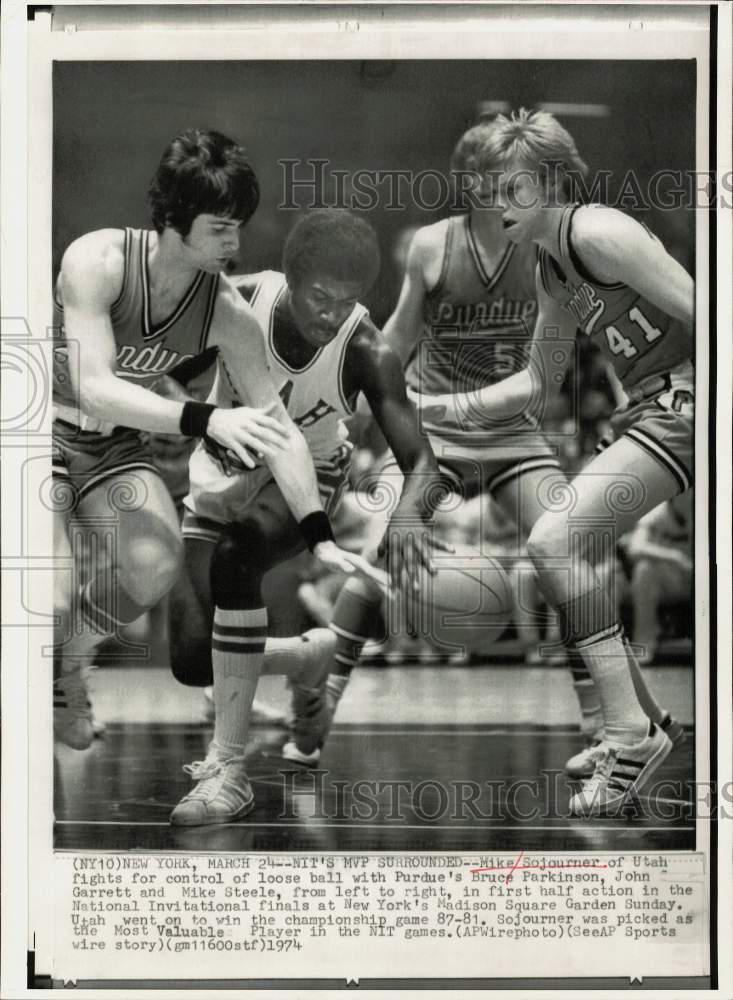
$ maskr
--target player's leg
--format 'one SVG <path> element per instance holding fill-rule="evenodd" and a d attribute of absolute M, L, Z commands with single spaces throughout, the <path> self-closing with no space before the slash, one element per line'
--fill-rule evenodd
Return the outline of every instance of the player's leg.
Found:
<path fill-rule="evenodd" d="M 634 688 L 621 626 L 609 596 L 601 589 L 592 565 L 613 550 L 616 539 L 628 530 L 640 517 L 679 491 L 679 480 L 667 466 L 629 438 L 622 437 L 588 465 L 574 481 L 566 502 L 544 513 L 530 533 L 528 548 L 547 596 L 559 610 L 565 639 L 574 644 L 582 657 L 598 689 L 604 716 L 604 742 L 598 747 L 595 776 L 572 801 L 575 811 L 596 810 L 624 797 L 633 788 L 639 786 L 668 753 L 672 744 L 656 726 L 651 725 Z"/>
<path fill-rule="evenodd" d="M 53 706 L 54 710 L 54 737 L 74 749 L 87 749 L 91 744 L 94 737 L 92 713 L 82 669 L 84 662 L 83 658 L 62 657 L 61 652 L 71 639 L 75 624 L 75 583 L 77 571 L 69 537 L 70 518 L 68 510 L 57 510 L 53 516 L 54 548 L 54 662 Z"/>
<path fill-rule="evenodd" d="M 635 645 L 643 647 L 637 661 L 641 664 L 649 663 L 654 659 L 659 632 L 659 622 L 658 618 L 659 608 L 668 590 L 666 579 L 670 568 L 656 559 L 640 558 L 634 564 L 631 577 L 631 591 L 634 613 L 633 638 Z"/>
<path fill-rule="evenodd" d="M 224 525 L 197 516 L 187 510 L 183 516 L 182 530 L 184 549 L 183 569 L 169 595 L 170 664 L 174 676 L 181 684 L 205 688 L 213 717 L 215 713 L 213 702 L 213 676 L 211 639 L 215 608 L 211 588 L 211 571 L 213 555 Z M 304 635 L 284 638 L 267 638 L 262 673 L 284 675 L 301 679 L 305 685 L 315 686 L 319 680 L 326 649 L 331 643 L 331 633 L 325 628 L 311 630 Z M 284 714 L 255 699 L 251 717 L 252 723 L 285 726 L 288 720 Z"/>
<path fill-rule="evenodd" d="M 528 538 L 535 524 L 552 505 L 553 498 L 564 495 L 569 488 L 567 477 L 555 460 L 531 459 L 523 463 L 501 471 L 487 482 L 487 487 L 502 508 L 517 524 L 523 538 Z M 592 680 L 582 659 L 574 650 L 568 649 L 567 654 L 574 689 L 580 709 L 582 730 L 591 739 L 602 727 L 601 704 Z M 521 593 L 518 589 L 517 596 L 521 600 Z"/>
<path fill-rule="evenodd" d="M 167 489 L 157 472 L 148 468 L 137 468 L 109 476 L 81 497 L 77 511 L 78 520 L 87 527 L 92 546 L 104 551 L 99 563 L 92 557 L 80 595 L 81 611 L 97 638 L 115 635 L 120 627 L 132 623 L 168 593 L 181 569 L 182 548 L 176 511 Z"/>
<path fill-rule="evenodd" d="M 67 600 L 70 610 L 63 640 L 57 648 L 59 678 L 56 683 L 56 694 L 74 698 L 81 711 L 82 695 L 86 698 L 83 672 L 92 663 L 95 650 L 105 638 L 116 635 L 122 626 L 133 622 L 165 595 L 179 570 L 181 549 L 176 514 L 165 487 L 155 471 L 145 466 L 107 475 L 88 489 L 80 488 L 75 513 L 74 547 L 66 551 L 68 537 L 60 524 L 56 533 L 60 560 L 73 555 L 74 574 Z M 61 727 L 56 729 L 59 736 L 78 750 L 91 744 L 71 734 L 73 743 L 63 738 Z M 86 733 L 91 733 L 91 715 Z"/>
<path fill-rule="evenodd" d="M 570 485 L 564 473 L 549 462 L 543 466 L 540 459 L 533 459 L 515 468 L 499 474 L 490 484 L 494 496 L 506 512 L 515 519 L 525 537 L 529 536 L 534 526 L 544 514 L 552 511 L 553 505 L 569 495 Z M 603 723 L 600 698 L 585 661 L 573 645 L 566 649 L 574 687 L 581 714 L 581 729 L 592 745 L 600 738 Z M 624 636 L 623 643 L 637 696 L 648 717 L 657 724 L 673 723 L 666 711 L 659 705 L 644 678 L 628 642 Z M 615 565 L 614 553 L 595 555 L 605 565 Z M 568 764 L 576 777 L 580 763 L 574 757 Z M 612 606 L 616 608 L 615 596 L 603 585 Z"/>
<path fill-rule="evenodd" d="M 224 527 L 215 545 L 211 561 L 211 591 L 214 608 L 211 648 L 215 718 L 213 739 L 206 759 L 186 768 L 197 783 L 195 789 L 180 802 L 171 815 L 171 823 L 183 825 L 196 825 L 232 821 L 247 814 L 253 806 L 252 790 L 244 766 L 244 752 L 249 730 L 253 699 L 263 665 L 267 632 L 267 612 L 262 596 L 262 580 L 267 570 L 303 550 L 304 544 L 300 530 L 275 483 L 270 481 L 251 502 L 236 523 Z"/>

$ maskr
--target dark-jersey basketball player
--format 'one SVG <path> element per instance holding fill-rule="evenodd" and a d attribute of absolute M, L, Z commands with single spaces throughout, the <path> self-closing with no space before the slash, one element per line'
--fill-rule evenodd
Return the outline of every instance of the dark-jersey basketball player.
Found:
<path fill-rule="evenodd" d="M 254 465 L 258 454 L 267 461 L 294 515 L 320 557 L 329 564 L 353 569 L 353 562 L 333 544 L 320 502 L 312 461 L 303 437 L 289 417 L 269 377 L 261 335 L 252 310 L 220 272 L 239 248 L 239 231 L 256 210 L 259 194 L 257 179 L 241 147 L 217 132 L 189 130 L 176 137 L 165 151 L 148 193 L 154 230 L 106 229 L 82 235 L 65 251 L 55 292 L 55 327 L 60 342 L 55 350 L 54 431 L 55 527 L 57 643 L 60 675 L 55 682 L 55 731 L 59 739 L 80 750 L 93 739 L 92 720 L 82 672 L 100 639 L 139 617 L 167 592 L 180 568 L 181 548 L 176 512 L 139 430 L 206 438 L 238 456 L 246 468 Z M 150 390 L 155 381 L 181 361 L 202 352 L 215 344 L 223 363 L 236 372 L 241 408 L 165 399 Z M 87 565 L 79 545 L 70 546 L 69 525 L 72 518 L 92 528 L 91 550 L 103 538 L 105 551 Z"/>
<path fill-rule="evenodd" d="M 536 280 L 539 315 L 530 365 L 503 382 L 469 394 L 441 397 L 446 413 L 480 410 L 498 420 L 550 392 L 563 366 L 555 355 L 557 342 L 574 338 L 578 329 L 590 337 L 614 368 L 629 401 L 614 417 L 615 440 L 586 466 L 573 482 L 571 494 L 561 510 L 551 503 L 532 529 L 527 546 L 546 595 L 559 610 L 566 640 L 581 655 L 599 691 L 604 725 L 602 739 L 584 755 L 593 772 L 571 801 L 571 811 L 585 815 L 618 808 L 647 781 L 672 748 L 669 739 L 640 699 L 632 672 L 633 662 L 612 600 L 601 586 L 592 567 L 606 538 L 620 537 L 649 510 L 691 487 L 693 470 L 694 392 L 693 347 L 694 281 L 645 227 L 616 209 L 598 205 L 579 206 L 567 199 L 567 176 L 582 164 L 572 137 L 551 114 L 522 110 L 508 118 L 500 117 L 481 157 L 496 183 L 506 236 L 514 243 L 539 246 Z"/>
<path fill-rule="evenodd" d="M 333 513 L 346 487 L 350 448 L 344 425 L 362 392 L 404 475 L 404 486 L 384 537 L 385 555 L 394 586 L 411 586 L 430 565 L 432 506 L 441 496 L 439 471 L 427 437 L 420 431 L 413 405 L 408 400 L 400 361 L 374 325 L 361 301 L 377 277 L 380 261 L 376 236 L 368 222 L 343 209 L 310 212 L 297 222 L 284 245 L 283 273 L 270 271 L 235 279 L 238 293 L 259 322 L 270 375 L 291 418 L 301 430 L 313 456 L 324 508 Z M 244 760 L 250 708 L 265 657 L 267 615 L 261 592 L 262 577 L 269 569 L 302 550 L 305 543 L 278 483 L 267 466 L 238 470 L 222 451 L 204 442 L 198 446 L 190 461 L 190 487 L 183 524 L 186 570 L 199 604 L 177 622 L 179 659 L 189 649 L 190 661 L 172 663 L 176 676 L 191 683 L 210 683 L 209 669 L 213 674 L 216 730 L 206 758 L 186 767 L 197 784 L 172 812 L 173 824 L 196 825 L 233 821 L 247 814 L 255 804 Z M 220 360 L 211 399 L 224 408 L 240 401 L 236 372 Z M 295 706 L 302 721 L 318 708 L 319 695 L 301 683 Z M 197 655 L 201 619 L 213 618 L 210 669 L 208 657 Z"/>

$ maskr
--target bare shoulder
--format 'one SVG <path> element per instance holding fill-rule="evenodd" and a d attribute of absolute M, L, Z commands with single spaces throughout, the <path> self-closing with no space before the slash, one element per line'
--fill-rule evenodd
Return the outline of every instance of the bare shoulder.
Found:
<path fill-rule="evenodd" d="M 66 250 L 62 259 L 60 281 L 64 297 L 94 298 L 111 303 L 119 295 L 124 276 L 125 254 L 125 232 L 118 229 L 104 229 L 85 234 L 72 242 Z"/>
<path fill-rule="evenodd" d="M 260 335 L 260 326 L 252 308 L 240 292 L 236 282 L 225 276 L 220 275 L 214 314 L 212 320 L 209 343 L 220 343 L 238 341 Z"/>
<path fill-rule="evenodd" d="M 572 232 L 573 246 L 582 255 L 584 251 L 592 252 L 597 249 L 607 249 L 613 246 L 622 247 L 630 242 L 650 238 L 649 232 L 638 222 L 620 210 L 600 205 L 581 206 L 574 214 L 572 222 Z"/>
<path fill-rule="evenodd" d="M 415 255 L 423 266 L 428 266 L 438 258 L 442 260 L 447 232 L 450 220 L 446 218 L 436 223 L 422 227 L 416 231 L 411 244 L 410 253 Z"/>

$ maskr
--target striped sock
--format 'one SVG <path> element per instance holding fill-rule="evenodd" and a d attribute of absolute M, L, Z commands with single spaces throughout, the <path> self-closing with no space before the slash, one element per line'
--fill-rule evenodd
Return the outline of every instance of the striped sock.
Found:
<path fill-rule="evenodd" d="M 301 672 L 307 645 L 302 635 L 287 637 L 268 637 L 264 654 L 262 674 L 285 675 L 289 677 L 297 676 Z"/>
<path fill-rule="evenodd" d="M 333 665 L 328 672 L 348 677 L 357 663 L 363 647 L 370 637 L 374 635 L 382 598 L 366 581 L 359 579 L 349 579 L 342 589 L 335 606 L 330 627 L 337 637 Z"/>
<path fill-rule="evenodd" d="M 267 612 L 265 608 L 231 610 L 217 607 L 215 611 L 212 639 L 212 655 L 215 716 L 214 743 L 220 748 L 237 754 L 243 751 L 248 731 L 252 704 L 261 671 L 267 631 Z"/>

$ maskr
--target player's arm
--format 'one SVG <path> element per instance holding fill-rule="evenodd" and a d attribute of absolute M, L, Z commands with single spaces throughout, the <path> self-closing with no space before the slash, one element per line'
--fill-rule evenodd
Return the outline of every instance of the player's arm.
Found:
<path fill-rule="evenodd" d="M 277 392 L 269 372 L 262 334 L 254 312 L 229 283 L 222 281 L 209 338 L 209 344 L 218 347 L 220 362 L 238 398 L 277 421 L 284 435 L 282 447 L 263 455 L 294 518 L 298 523 L 311 550 L 327 566 L 349 572 L 357 570 L 373 578 L 379 575 L 361 559 L 343 551 L 335 544 L 327 515 L 322 508 L 313 460 L 305 438 L 290 417 Z"/>
<path fill-rule="evenodd" d="M 427 248 L 423 231 L 418 231 L 411 242 L 407 257 L 406 269 L 399 298 L 394 311 L 384 325 L 382 335 L 404 366 L 407 361 L 419 334 L 423 316 L 423 308 L 426 291 L 424 276 L 424 262 Z"/>
<path fill-rule="evenodd" d="M 692 330 L 694 320 L 694 281 L 684 268 L 668 253 L 661 242 L 653 236 L 638 222 L 616 209 L 579 209 L 574 216 L 572 233 L 573 247 L 583 263 L 595 277 L 606 283 L 623 282 L 638 292 L 668 315 L 681 321 Z"/>
<path fill-rule="evenodd" d="M 204 405 L 166 399 L 150 390 L 118 377 L 116 373 L 116 349 L 110 311 L 122 285 L 124 261 L 121 239 L 115 232 L 103 231 L 89 234 L 74 242 L 64 254 L 61 271 L 61 288 L 64 304 L 64 323 L 66 340 L 76 344 L 77 365 L 69 365 L 72 387 L 83 413 L 102 421 L 156 433 L 201 436 L 206 432 L 224 446 L 232 449 L 249 465 L 253 464 L 246 447 L 264 452 L 279 447 L 280 427 L 267 415 L 248 412 L 232 417 L 230 413 L 209 408 L 190 409 Z"/>
<path fill-rule="evenodd" d="M 270 375 L 261 331 L 254 313 L 228 283 L 219 294 L 208 344 L 218 347 L 220 360 L 238 398 L 249 406 L 264 410 L 280 424 L 284 431 L 283 448 L 276 454 L 266 456 L 266 460 L 296 520 L 300 521 L 309 514 L 322 509 L 312 457 L 303 436 L 291 419 L 276 390 Z"/>
<path fill-rule="evenodd" d="M 499 382 L 469 392 L 420 397 L 415 403 L 426 419 L 459 429 L 467 425 L 495 427 L 497 421 L 508 421 L 522 413 L 531 414 L 538 419 L 542 418 L 544 408 L 549 398 L 559 392 L 565 373 L 573 361 L 576 332 L 575 321 L 544 289 L 538 265 L 536 276 L 536 289 L 538 313 L 530 349 L 528 366 Z"/>
<path fill-rule="evenodd" d="M 417 584 L 420 563 L 430 571 L 430 549 L 436 542 L 421 528 L 431 517 L 440 494 L 440 472 L 428 438 L 420 429 L 415 408 L 407 397 L 402 369 L 397 355 L 374 328 L 367 324 L 349 345 L 346 374 L 351 385 L 363 392 L 377 423 L 394 455 L 404 478 L 400 499 L 390 521 L 390 525 L 380 548 L 384 552 L 388 543 L 390 548 L 390 570 L 394 584 L 399 584 L 403 567 L 413 584 Z"/>

